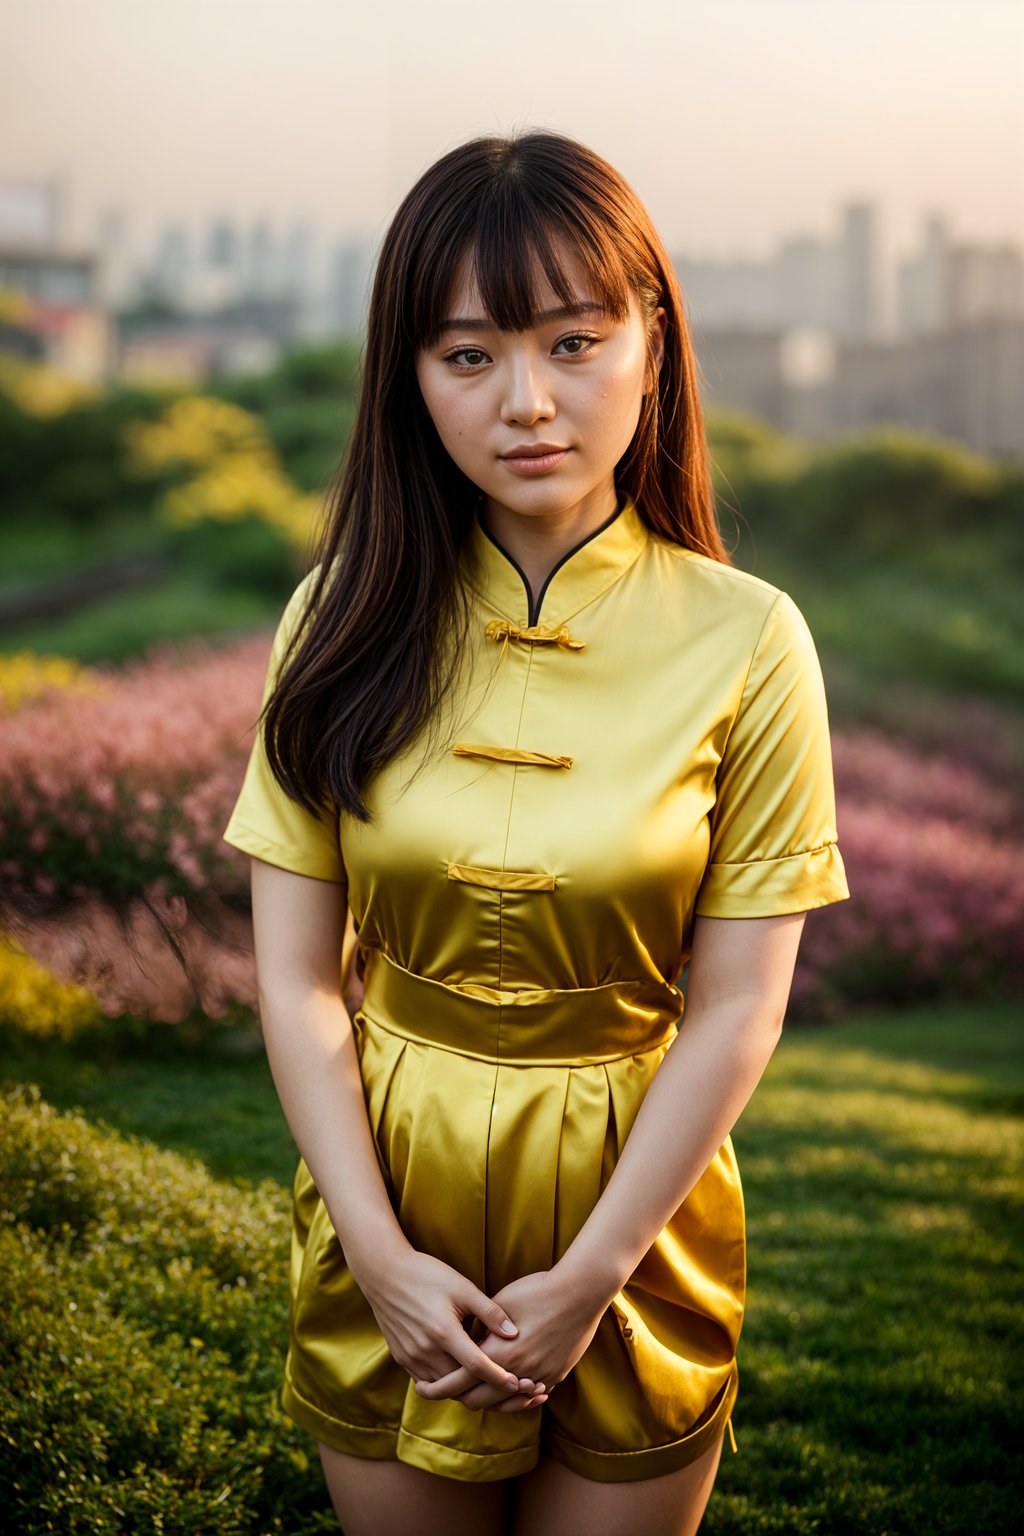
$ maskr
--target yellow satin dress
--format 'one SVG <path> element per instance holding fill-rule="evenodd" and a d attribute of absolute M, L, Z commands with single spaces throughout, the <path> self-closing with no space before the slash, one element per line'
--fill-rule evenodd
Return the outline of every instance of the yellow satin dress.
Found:
<path fill-rule="evenodd" d="M 518 1276 L 554 1266 L 599 1200 L 653 1076 L 683 1024 L 679 976 L 690 954 L 694 915 L 746 919 L 807 910 L 849 897 L 837 833 L 826 697 L 814 642 L 794 600 L 770 583 L 669 542 L 649 530 L 632 499 L 622 495 L 617 513 L 560 559 L 533 604 L 524 573 L 476 519 L 460 559 L 474 618 L 459 677 L 432 745 L 425 732 L 367 785 L 376 825 L 309 815 L 279 790 L 256 737 L 225 841 L 286 870 L 347 885 L 349 913 L 341 964 L 365 954 L 365 997 L 352 1022 L 380 1168 L 408 1241 L 456 1268 L 491 1296 Z M 546 1453 L 593 1480 L 624 1481 L 662 1475 L 699 1458 L 732 1422 L 746 1284 L 744 1193 L 729 1136 L 602 1317 L 589 1348 L 543 1406 L 511 1415 L 421 1398 L 389 1352 L 303 1160 L 294 1175 L 289 1337 L 281 1400 L 289 1417 L 329 1445 L 359 1456 L 396 1459 L 458 1480 L 486 1481 L 524 1474 Z M 283 614 L 266 674 L 266 698 L 306 584 L 300 584 Z"/>

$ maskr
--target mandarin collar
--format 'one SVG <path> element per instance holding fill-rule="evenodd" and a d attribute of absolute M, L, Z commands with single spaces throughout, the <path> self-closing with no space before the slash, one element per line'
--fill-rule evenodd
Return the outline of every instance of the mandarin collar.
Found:
<path fill-rule="evenodd" d="M 628 492 L 621 492 L 621 505 L 611 517 L 563 554 L 548 575 L 538 596 L 539 601 L 532 614 L 528 580 L 515 560 L 481 524 L 476 506 L 473 510 L 471 526 L 461 555 L 468 580 L 492 608 L 518 625 L 559 625 L 599 596 L 631 567 L 648 541 L 650 534 Z"/>

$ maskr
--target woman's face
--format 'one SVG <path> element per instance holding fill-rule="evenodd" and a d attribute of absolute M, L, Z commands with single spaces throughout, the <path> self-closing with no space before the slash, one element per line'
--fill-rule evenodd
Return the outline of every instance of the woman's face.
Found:
<path fill-rule="evenodd" d="M 521 333 L 497 330 L 486 316 L 482 299 L 464 261 L 448 304 L 449 324 L 434 347 L 419 351 L 415 369 L 425 406 L 449 455 L 493 506 L 530 518 L 578 514 L 583 521 L 608 516 L 615 510 L 614 468 L 634 438 L 644 391 L 654 386 L 663 355 L 665 311 L 659 307 L 651 333 L 652 368 L 648 358 L 649 345 L 637 297 L 630 289 L 630 312 L 625 322 L 616 322 L 598 308 L 599 300 L 588 288 L 577 262 L 563 249 L 561 253 L 573 278 L 579 310 L 566 315 L 545 277 L 538 294 L 542 317 L 536 327 Z M 556 450 L 531 459 L 522 454 L 540 448 Z"/>

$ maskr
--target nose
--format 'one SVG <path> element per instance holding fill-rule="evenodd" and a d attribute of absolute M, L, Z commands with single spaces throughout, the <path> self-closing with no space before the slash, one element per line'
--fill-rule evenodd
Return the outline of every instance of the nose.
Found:
<path fill-rule="evenodd" d="M 553 419 L 556 410 L 550 387 L 542 367 L 536 359 L 524 354 L 508 360 L 501 406 L 501 416 L 504 423 L 530 425 L 542 420 Z"/>

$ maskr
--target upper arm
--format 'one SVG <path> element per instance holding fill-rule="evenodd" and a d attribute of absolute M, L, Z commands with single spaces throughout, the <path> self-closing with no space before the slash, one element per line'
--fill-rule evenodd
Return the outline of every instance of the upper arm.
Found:
<path fill-rule="evenodd" d="M 685 1012 L 696 1016 L 705 1011 L 735 1005 L 781 1024 L 785 1014 L 806 914 L 802 911 L 767 917 L 742 919 L 696 916 L 694 923 Z"/>
<path fill-rule="evenodd" d="M 254 857 L 251 862 L 253 929 L 260 997 L 313 989 L 335 992 L 340 991 L 342 952 L 347 913 L 347 889 L 344 882 L 329 881 L 296 873 Z"/>

